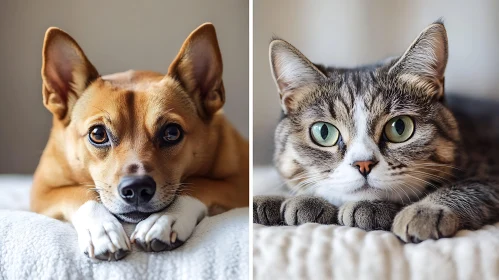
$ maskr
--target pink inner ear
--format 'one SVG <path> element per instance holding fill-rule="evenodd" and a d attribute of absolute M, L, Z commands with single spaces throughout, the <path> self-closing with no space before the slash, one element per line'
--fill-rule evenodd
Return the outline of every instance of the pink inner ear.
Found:
<path fill-rule="evenodd" d="M 52 44 L 48 50 L 46 60 L 46 70 L 45 75 L 50 87 L 60 95 L 66 101 L 68 93 L 71 89 L 71 83 L 73 80 L 73 72 L 77 65 L 84 63 L 81 57 L 76 52 L 73 46 L 68 42 L 61 40 L 57 40 Z"/>
<path fill-rule="evenodd" d="M 221 66 L 217 60 L 216 56 L 217 56 L 216 50 L 213 47 L 205 38 L 198 39 L 193 44 L 190 49 L 190 59 L 193 64 L 193 70 L 194 78 L 201 91 L 201 94 L 206 95 L 209 91 L 213 89 L 214 83 L 216 82 Z"/>

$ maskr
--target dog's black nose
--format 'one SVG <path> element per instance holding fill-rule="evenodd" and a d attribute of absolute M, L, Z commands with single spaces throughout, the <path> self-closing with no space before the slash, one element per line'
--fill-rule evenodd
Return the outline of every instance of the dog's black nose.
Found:
<path fill-rule="evenodd" d="M 149 202 L 155 194 L 156 188 L 156 184 L 153 178 L 149 176 L 145 175 L 143 176 L 126 176 L 122 178 L 118 186 L 118 191 L 121 197 L 128 203 L 134 205 L 138 205 Z"/>

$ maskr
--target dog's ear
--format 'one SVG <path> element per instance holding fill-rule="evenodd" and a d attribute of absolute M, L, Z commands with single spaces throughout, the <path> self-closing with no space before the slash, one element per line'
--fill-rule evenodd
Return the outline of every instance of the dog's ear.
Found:
<path fill-rule="evenodd" d="M 223 68 L 221 55 L 214 26 L 210 23 L 205 23 L 192 32 L 184 42 L 177 56 L 170 66 L 168 71 L 168 75 L 179 81 L 188 92 L 195 102 L 198 107 L 199 113 L 204 117 L 209 117 L 220 109 L 223 105 L 225 101 L 225 96 L 222 75 Z"/>
<path fill-rule="evenodd" d="M 93 65 L 92 65 L 74 39 L 60 29 L 52 27 L 47 30 L 44 40 L 42 70 L 41 72 L 43 81 L 43 100 L 45 107 L 59 119 L 64 119 L 77 99 L 91 82 L 98 78 L 99 74 Z"/>

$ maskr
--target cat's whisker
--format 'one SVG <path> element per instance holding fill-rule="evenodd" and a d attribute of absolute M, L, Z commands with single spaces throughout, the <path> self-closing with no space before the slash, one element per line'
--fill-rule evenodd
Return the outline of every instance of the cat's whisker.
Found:
<path fill-rule="evenodd" d="M 408 176 L 423 182 L 424 183 L 432 186 L 436 188 L 438 188 L 438 186 L 436 186 L 430 182 L 426 180 L 413 176 L 409 174 L 405 174 Z"/>
<path fill-rule="evenodd" d="M 282 184 L 278 187 L 282 187 L 282 186 L 291 182 L 297 181 L 301 181 L 299 183 L 294 186 L 294 188 L 295 188 L 301 189 L 300 185 L 304 182 L 306 182 L 309 180 L 322 180 L 324 179 L 322 174 L 311 174 L 306 176 L 302 176 L 299 178 L 294 178 L 290 180 L 287 180 Z"/>
<path fill-rule="evenodd" d="M 416 173 L 426 175 L 430 177 L 431 177 L 436 180 L 440 183 L 446 183 L 450 184 L 451 182 L 450 180 L 445 178 L 441 176 L 440 176 L 427 172 L 415 170 L 411 170 L 408 172 L 412 173 Z"/>
<path fill-rule="evenodd" d="M 423 167 L 419 166 L 415 168 L 417 169 L 430 170 L 435 171 L 446 174 L 447 175 L 452 178 L 456 178 L 458 177 L 454 174 L 450 173 L 437 169 L 428 167 Z"/>
<path fill-rule="evenodd" d="M 409 195 L 408 194 L 404 189 L 405 188 L 399 188 L 406 196 L 411 204 L 412 202 L 412 201 Z M 403 182 L 400 183 L 405 184 Z"/>
<path fill-rule="evenodd" d="M 383 189 L 385 196 L 385 200 L 388 200 L 389 198 L 389 191 L 387 189 Z"/>
<path fill-rule="evenodd" d="M 401 202 L 403 201 L 403 199 L 401 195 L 399 193 L 396 188 L 393 189 L 395 192 L 399 197 Z"/>
<path fill-rule="evenodd" d="M 301 182 L 294 187 L 295 191 L 298 192 L 308 189 L 310 185 L 316 184 L 319 180 L 315 179 L 316 178 L 312 178 Z"/>
<path fill-rule="evenodd" d="M 407 182 L 402 181 L 398 181 L 401 183 L 405 186 L 409 188 L 414 194 L 416 199 L 418 199 L 420 196 L 420 194 L 418 195 L 415 190 L 420 191 L 417 188 L 411 185 Z M 410 198 L 410 203 L 412 203 L 412 201 Z"/>
<path fill-rule="evenodd" d="M 307 177 L 309 176 L 300 176 L 299 178 L 295 178 L 284 180 L 283 181 L 283 182 L 276 187 L 280 188 L 286 185 L 288 185 L 289 187 L 289 183 L 294 183 L 295 181 L 299 181 L 305 179 L 309 178 Z"/>
<path fill-rule="evenodd" d="M 310 188 L 315 185 L 319 182 L 324 180 L 328 177 L 323 173 L 328 172 L 328 174 L 331 170 L 329 167 L 324 169 L 311 171 L 309 170 L 305 170 L 296 174 L 291 178 L 283 181 L 278 187 L 279 188 L 288 185 L 288 186 L 294 184 L 292 187 L 294 192 L 300 192 Z M 336 184 L 340 185 L 344 183 L 349 183 L 351 180 L 344 180 L 335 182 Z M 329 178 L 332 179 L 334 178 Z"/>
<path fill-rule="evenodd" d="M 297 178 L 304 177 L 302 176 L 319 175 L 323 175 L 321 174 L 325 172 L 323 171 L 327 171 L 330 169 L 325 169 L 321 170 L 313 171 L 305 170 L 294 175 L 293 178 L 292 178 L 288 180 L 293 180 Z"/>
<path fill-rule="evenodd" d="M 314 176 L 302 181 L 294 187 L 295 191 L 298 192 L 308 189 L 312 186 L 316 185 L 319 182 L 323 180 L 324 179 L 317 176 Z"/>
<path fill-rule="evenodd" d="M 420 194 L 424 194 L 424 196 L 428 195 L 429 193 L 424 189 L 426 188 L 419 188 L 416 186 L 412 185 L 408 182 L 406 182 L 407 186 L 411 188 L 411 190 L 414 189 L 420 193 L 418 196 L 418 197 L 422 195 Z"/>
<path fill-rule="evenodd" d="M 420 166 L 424 166 L 439 167 L 445 167 L 453 169 L 461 172 L 465 172 L 466 171 L 453 165 L 446 164 L 430 163 L 415 163 L 410 165 L 414 167 Z"/>
<path fill-rule="evenodd" d="M 287 183 L 297 181 L 310 178 L 313 176 L 315 177 L 316 176 L 320 176 L 320 174 L 312 174 L 310 175 L 302 176 L 300 177 L 287 180 L 284 182 Z"/>

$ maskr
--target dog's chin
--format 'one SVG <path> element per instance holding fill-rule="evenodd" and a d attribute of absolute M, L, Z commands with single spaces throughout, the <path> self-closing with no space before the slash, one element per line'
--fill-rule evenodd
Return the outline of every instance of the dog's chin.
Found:
<path fill-rule="evenodd" d="M 138 223 L 145 219 L 155 212 L 150 213 L 137 211 L 132 211 L 134 212 L 122 213 L 114 213 L 114 217 L 115 216 L 122 221 L 128 223 Z"/>
<path fill-rule="evenodd" d="M 155 203 L 155 205 L 144 204 L 142 205 L 133 205 L 121 203 L 114 201 L 110 201 L 102 202 L 109 212 L 117 218 L 122 221 L 128 223 L 138 223 L 148 218 L 152 214 L 160 212 L 168 208 L 173 202 L 176 198 L 176 196 L 173 196 L 164 201 L 161 204 Z"/>
<path fill-rule="evenodd" d="M 166 209 L 171 203 L 170 203 L 165 206 L 159 209 L 149 209 L 145 210 L 134 208 L 136 209 L 131 209 L 127 211 L 121 212 L 119 213 L 111 212 L 113 215 L 119 219 L 124 222 L 131 223 L 138 223 L 147 218 L 152 214 L 157 213 Z"/>

